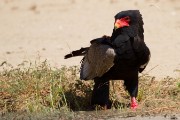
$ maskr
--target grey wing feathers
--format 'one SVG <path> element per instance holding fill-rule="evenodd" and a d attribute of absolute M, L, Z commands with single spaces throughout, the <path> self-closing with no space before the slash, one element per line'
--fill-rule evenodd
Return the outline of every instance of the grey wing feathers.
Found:
<path fill-rule="evenodd" d="M 93 79 L 96 77 L 100 77 L 105 73 L 114 65 L 114 61 L 115 53 L 114 49 L 108 45 L 103 44 L 93 43 L 90 47 L 87 53 L 84 57 L 81 65 L 80 78 L 84 80 L 88 80 Z"/>

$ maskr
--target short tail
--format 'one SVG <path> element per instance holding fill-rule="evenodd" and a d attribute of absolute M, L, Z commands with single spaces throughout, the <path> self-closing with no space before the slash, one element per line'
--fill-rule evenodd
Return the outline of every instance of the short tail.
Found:
<path fill-rule="evenodd" d="M 71 53 L 64 56 L 64 59 L 66 59 L 77 56 L 81 56 L 87 53 L 87 52 L 89 48 L 90 47 L 84 47 L 86 48 L 82 48 L 78 50 L 72 51 Z"/>

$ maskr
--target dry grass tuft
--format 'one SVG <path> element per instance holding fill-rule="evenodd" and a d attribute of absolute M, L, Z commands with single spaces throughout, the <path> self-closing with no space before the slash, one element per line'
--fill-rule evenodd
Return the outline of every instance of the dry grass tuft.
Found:
<path fill-rule="evenodd" d="M 34 116 L 33 114 L 52 114 L 61 118 L 62 116 L 67 117 L 67 113 L 69 118 L 77 117 L 73 111 L 87 111 L 91 110 L 90 102 L 91 94 L 93 86 L 93 81 L 83 81 L 79 79 L 79 69 L 77 66 L 69 67 L 63 66 L 59 69 L 60 68 L 53 68 L 45 61 L 40 64 L 34 64 L 26 62 L 19 65 L 16 69 L 6 63 L 8 62 L 4 62 L 1 64 L 0 81 L 0 112 L 2 117 L 7 115 L 13 112 L 17 113 L 16 116 L 20 114 L 21 115 L 25 113 Z M 112 82 L 111 87 L 111 93 L 110 95 L 113 102 L 113 111 L 116 107 L 116 110 L 121 111 L 121 114 L 126 116 L 147 115 L 155 114 L 176 113 L 180 113 L 180 79 L 173 79 L 168 77 L 162 80 L 156 81 L 153 77 L 147 76 L 143 76 L 140 78 L 139 93 L 138 98 L 139 104 L 139 108 L 135 111 L 129 110 L 129 103 L 130 101 L 129 96 L 124 89 L 122 81 L 116 81 Z"/>

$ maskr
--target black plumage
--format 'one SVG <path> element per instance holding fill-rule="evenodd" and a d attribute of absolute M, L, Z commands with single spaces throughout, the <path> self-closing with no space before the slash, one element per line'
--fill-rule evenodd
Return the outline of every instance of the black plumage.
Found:
<path fill-rule="evenodd" d="M 81 72 L 80 77 L 85 80 L 94 79 L 95 85 L 92 94 L 92 101 L 91 99 L 92 104 L 98 104 L 103 106 L 110 107 L 111 103 L 109 100 L 109 80 L 124 80 L 124 84 L 131 97 L 131 107 L 133 108 L 137 107 L 136 99 L 138 92 L 138 73 L 143 71 L 149 61 L 150 57 L 150 52 L 144 41 L 144 37 L 143 33 L 144 33 L 142 16 L 138 10 L 129 10 L 120 12 L 115 16 L 115 20 L 113 32 L 110 38 L 105 36 L 91 41 L 91 46 L 84 49 L 81 49 L 73 53 L 79 53 L 77 54 L 69 54 L 64 57 L 67 58 L 84 54 L 84 57 L 82 61 L 81 68 Z"/>

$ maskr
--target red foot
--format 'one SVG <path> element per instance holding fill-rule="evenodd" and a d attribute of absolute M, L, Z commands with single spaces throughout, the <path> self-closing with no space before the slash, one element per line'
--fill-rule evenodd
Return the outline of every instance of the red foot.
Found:
<path fill-rule="evenodd" d="M 138 107 L 138 105 L 135 97 L 132 97 L 131 100 L 131 109 L 134 110 Z"/>

